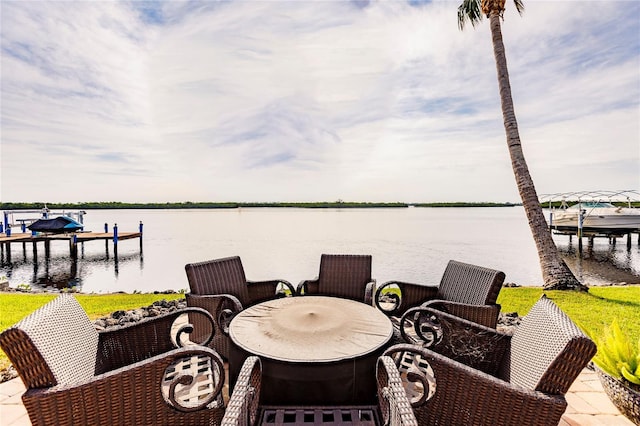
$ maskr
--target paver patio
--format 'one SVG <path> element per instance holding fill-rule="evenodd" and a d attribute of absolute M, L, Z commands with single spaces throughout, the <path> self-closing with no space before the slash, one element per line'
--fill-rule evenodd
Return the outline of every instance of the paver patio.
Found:
<path fill-rule="evenodd" d="M 559 426 L 597 426 L 601 425 L 616 426 L 634 426 L 632 422 L 622 415 L 610 401 L 606 395 L 594 371 L 586 368 L 579 376 L 566 395 L 568 406 Z M 20 379 L 18 378 L 0 384 L 0 426 L 29 426 L 31 423 L 21 400 L 21 396 L 25 389 Z"/>

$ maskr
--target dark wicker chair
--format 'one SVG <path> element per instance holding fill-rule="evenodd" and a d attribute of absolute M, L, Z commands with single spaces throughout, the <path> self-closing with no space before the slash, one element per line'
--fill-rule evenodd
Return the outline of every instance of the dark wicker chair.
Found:
<path fill-rule="evenodd" d="M 596 345 L 550 300 L 543 296 L 533 307 L 512 336 L 431 308 L 424 308 L 424 329 L 430 328 L 432 337 L 425 347 L 413 344 L 394 345 L 385 351 L 385 355 L 393 357 L 399 369 L 420 425 L 557 425 L 567 406 L 565 395 L 571 385 L 596 352 Z"/>
<path fill-rule="evenodd" d="M 397 332 L 402 317 L 408 309 L 418 306 L 432 307 L 489 327 L 496 328 L 500 307 L 496 301 L 506 275 L 501 271 L 457 261 L 450 259 L 438 286 L 429 286 L 396 281 L 390 281 L 381 285 L 376 291 L 374 300 L 377 307 L 391 317 Z"/>
<path fill-rule="evenodd" d="M 288 281 L 281 279 L 261 281 L 247 281 L 240 256 L 231 257 L 186 264 L 185 269 L 191 293 L 186 294 L 187 306 L 203 308 L 210 312 L 216 321 L 216 328 L 213 341 L 211 346 L 224 358 L 228 360 L 230 340 L 226 332 L 229 323 L 233 316 L 245 308 L 260 302 L 287 295 L 295 295 L 296 290 Z M 202 336 L 210 334 L 209 326 L 207 322 L 202 323 L 197 317 L 192 320 L 195 329 L 193 334 L 196 339 L 201 340 Z"/>
<path fill-rule="evenodd" d="M 343 406 L 304 407 L 290 406 L 261 406 L 260 401 L 262 366 L 259 357 L 251 356 L 244 363 L 236 385 L 229 401 L 228 407 L 222 422 L 223 426 L 284 424 L 289 425 L 316 425 L 320 424 L 343 425 L 372 425 L 417 426 L 417 422 L 403 386 L 401 377 L 391 357 L 378 357 L 376 372 L 377 382 L 378 405 L 349 407 Z"/>
<path fill-rule="evenodd" d="M 211 315 L 201 309 L 181 310 L 113 329 L 97 331 L 75 298 L 70 295 L 62 295 L 0 334 L 0 345 L 18 372 L 27 389 L 21 398 L 33 425 L 219 425 L 225 409 L 221 390 L 225 380 L 223 360 L 211 348 L 197 345 L 177 347 L 174 342 L 181 342 L 189 330 L 184 312 L 196 313 L 212 321 Z"/>
<path fill-rule="evenodd" d="M 298 295 L 319 295 L 339 297 L 363 302 L 371 305 L 375 282 L 372 278 L 372 255 L 337 254 L 321 254 L 319 274 L 315 279 L 302 281 L 298 284 L 297 291 Z"/>

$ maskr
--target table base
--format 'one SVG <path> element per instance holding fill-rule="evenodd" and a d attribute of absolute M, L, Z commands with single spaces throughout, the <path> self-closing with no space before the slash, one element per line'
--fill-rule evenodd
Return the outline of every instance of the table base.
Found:
<path fill-rule="evenodd" d="M 377 387 L 375 371 L 377 359 L 382 353 L 384 348 L 361 357 L 334 362 L 303 363 L 275 361 L 265 357 L 261 357 L 263 370 L 260 399 L 260 404 L 273 405 L 368 405 L 377 404 Z M 230 353 L 230 393 L 232 390 L 244 360 L 250 355 L 232 343 Z"/>

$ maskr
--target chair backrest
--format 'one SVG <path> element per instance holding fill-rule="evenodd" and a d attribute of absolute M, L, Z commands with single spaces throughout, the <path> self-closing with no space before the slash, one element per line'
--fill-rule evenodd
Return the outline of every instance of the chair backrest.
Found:
<path fill-rule="evenodd" d="M 184 265 L 191 293 L 199 295 L 224 294 L 230 294 L 238 298 L 243 305 L 249 301 L 249 295 L 246 278 L 240 257 L 236 256 L 225 258 L 217 259 Z"/>
<path fill-rule="evenodd" d="M 505 380 L 529 389 L 547 393 L 564 395 L 574 381 L 596 352 L 596 346 L 557 305 L 543 295 L 524 318 L 512 336 L 510 350 L 503 362 L 499 376 Z"/>
<path fill-rule="evenodd" d="M 371 281 L 372 255 L 334 254 L 321 254 L 319 277 L 319 294 L 335 296 L 359 301 L 363 301 L 367 284 Z"/>
<path fill-rule="evenodd" d="M 83 309 L 72 295 L 61 295 L 37 310 L 12 327 L 0 334 L 0 345 L 15 367 L 27 388 L 41 388 L 56 385 L 66 385 L 81 382 L 92 378 L 95 374 L 98 345 L 98 333 Z"/>
<path fill-rule="evenodd" d="M 450 301 L 478 305 L 495 304 L 505 278 L 505 274 L 503 272 L 484 267 L 479 266 L 452 260 L 450 260 L 442 277 L 438 290 L 439 298 Z"/>

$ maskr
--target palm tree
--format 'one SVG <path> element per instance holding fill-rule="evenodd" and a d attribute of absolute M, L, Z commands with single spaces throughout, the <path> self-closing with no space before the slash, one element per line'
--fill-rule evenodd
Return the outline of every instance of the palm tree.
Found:
<path fill-rule="evenodd" d="M 573 274 L 561 257 L 551 235 L 542 210 L 533 181 L 530 175 L 521 144 L 512 98 L 505 51 L 501 29 L 501 20 L 505 7 L 505 0 L 464 0 L 458 9 L 458 23 L 462 31 L 467 20 L 474 26 L 480 22 L 484 15 L 489 18 L 502 108 L 503 119 L 512 166 L 518 189 L 536 245 L 541 266 L 545 289 L 570 289 L 587 290 L 586 286 L 581 283 Z M 516 8 L 521 15 L 525 7 L 521 0 L 514 0 Z"/>

